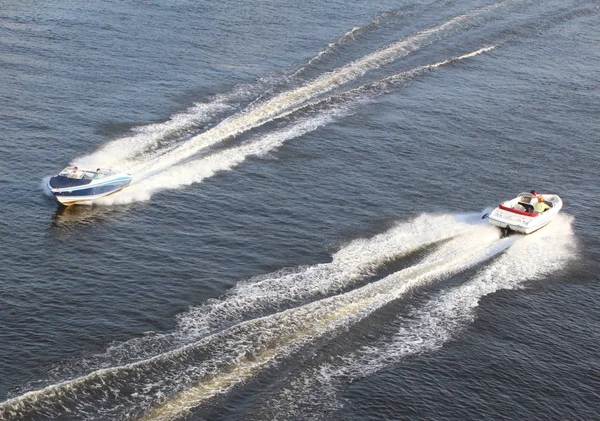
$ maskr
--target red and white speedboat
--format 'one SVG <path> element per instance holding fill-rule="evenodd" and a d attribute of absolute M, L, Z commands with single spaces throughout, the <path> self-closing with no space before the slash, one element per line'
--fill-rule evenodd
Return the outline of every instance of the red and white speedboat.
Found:
<path fill-rule="evenodd" d="M 511 231 L 517 232 L 525 234 L 529 234 L 545 226 L 551 222 L 561 209 L 563 204 L 561 198 L 555 194 L 537 194 L 524 192 L 519 194 L 516 198 L 503 202 L 489 214 L 488 218 L 490 223 L 501 228 L 507 233 Z M 547 205 L 547 209 L 543 210 L 536 210 L 536 205 L 541 201 Z M 537 208 L 544 207 L 538 205 Z"/>

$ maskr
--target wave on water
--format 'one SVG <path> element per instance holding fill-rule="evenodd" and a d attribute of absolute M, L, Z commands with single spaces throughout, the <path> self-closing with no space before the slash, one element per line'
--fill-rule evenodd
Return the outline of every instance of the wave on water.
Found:
<path fill-rule="evenodd" d="M 407 315 L 397 319 L 394 324 L 397 328 L 396 333 L 364 346 L 337 359 L 335 363 L 328 361 L 305 371 L 290 380 L 287 386 L 269 400 L 267 407 L 272 411 L 271 419 L 289 419 L 302 412 L 304 419 L 319 419 L 326 413 L 339 410 L 343 405 L 336 392 L 354 380 L 366 377 L 376 372 L 393 367 L 408 356 L 436 350 L 455 338 L 476 319 L 476 310 L 482 298 L 499 290 L 524 288 L 524 284 L 558 272 L 577 257 L 578 247 L 572 224 L 573 218 L 567 215 L 560 215 L 550 225 L 531 235 L 514 237 L 513 243 L 501 254 L 464 283 L 443 289 L 422 305 L 415 308 Z"/>
<path fill-rule="evenodd" d="M 133 181 L 130 187 L 98 203 L 107 205 L 146 200 L 156 191 L 177 188 L 204 180 L 219 171 L 231 170 L 248 156 L 258 155 L 277 147 L 283 142 L 273 142 L 277 134 L 215 152 L 215 147 L 244 133 L 273 121 L 289 117 L 308 107 L 323 106 L 328 116 L 318 115 L 313 122 L 303 121 L 297 125 L 292 121 L 288 122 L 291 126 L 283 137 L 290 139 L 308 132 L 301 127 L 321 125 L 321 121 L 332 122 L 331 116 L 343 116 L 350 105 L 346 103 L 336 106 L 335 101 L 344 100 L 344 92 L 336 94 L 331 92 L 371 72 L 434 43 L 477 24 L 479 18 L 505 3 L 501 2 L 459 15 L 386 46 L 346 65 L 326 73 L 303 85 L 277 94 L 265 100 L 255 100 L 247 108 L 224 119 L 199 134 L 193 133 L 219 115 L 234 109 L 232 103 L 242 96 L 247 99 L 258 92 L 257 87 L 265 88 L 265 83 L 241 88 L 228 95 L 217 96 L 214 101 L 204 104 L 198 104 L 185 112 L 173 116 L 169 121 L 136 128 L 133 136 L 113 141 L 88 156 L 78 158 L 72 163 L 83 168 L 110 167 L 133 174 Z M 417 68 L 412 71 L 386 78 L 382 82 L 392 79 L 408 79 L 416 77 L 426 71 L 491 49 L 487 47 L 471 53 Z M 360 87 L 346 92 L 346 98 L 352 98 L 360 103 Z M 362 85 L 362 91 L 367 91 L 379 82 L 372 82 Z M 351 34 L 345 34 L 336 43 L 344 43 Z M 371 23 L 375 25 L 386 16 L 381 15 Z"/>
<path fill-rule="evenodd" d="M 363 26 L 355 26 L 336 40 L 331 42 L 315 56 L 309 60 L 291 75 L 295 77 L 308 69 L 312 66 L 331 54 L 341 47 L 355 40 L 361 35 L 370 30 L 376 28 L 384 22 L 394 16 L 412 11 L 413 7 L 409 5 L 397 9 L 384 12 L 375 17 L 371 22 Z"/>
<path fill-rule="evenodd" d="M 361 100 L 361 95 L 368 94 L 386 93 L 389 89 L 399 83 L 408 83 L 427 71 L 493 50 L 496 46 L 490 46 L 468 53 L 381 79 L 338 94 L 312 101 L 306 100 L 293 109 L 288 107 L 273 119 L 286 117 L 300 110 L 320 105 L 329 106 L 329 110 L 325 109 L 316 115 L 291 124 L 286 128 L 265 135 L 255 136 L 259 139 L 248 140 L 242 144 L 208 154 L 195 159 L 190 157 L 198 153 L 200 149 L 193 149 L 182 158 L 167 158 L 172 153 L 179 154 L 176 148 L 154 159 L 154 163 L 147 166 L 142 166 L 143 170 L 132 171 L 133 179 L 131 186 L 121 192 L 94 202 L 101 205 L 122 204 L 147 200 L 156 192 L 169 189 L 174 189 L 202 181 L 213 176 L 218 172 L 231 170 L 251 156 L 262 156 L 280 147 L 288 140 L 296 138 L 334 121 L 351 113 L 351 105 L 344 103 L 351 99 L 354 105 Z M 209 147 L 229 137 L 224 135 L 206 144 L 202 147 Z M 247 127 L 236 134 L 252 129 Z M 263 120 L 259 125 L 268 122 Z M 206 132 L 197 136 L 203 136 Z M 193 142 L 193 138 L 187 142 Z M 186 162 L 185 158 L 191 158 Z"/>
<path fill-rule="evenodd" d="M 213 176 L 219 172 L 233 169 L 252 156 L 263 156 L 272 150 L 278 148 L 286 141 L 303 135 L 331 122 L 338 116 L 343 114 L 344 110 L 340 109 L 329 112 L 324 112 L 315 117 L 303 120 L 286 128 L 261 136 L 257 139 L 246 142 L 239 146 L 232 147 L 179 165 L 169 167 L 150 177 L 139 180 L 120 193 L 97 200 L 95 203 L 102 205 L 124 204 L 139 201 L 148 200 L 155 192 L 168 189 L 174 189 L 202 181 Z"/>
<path fill-rule="evenodd" d="M 480 214 L 464 215 L 459 223 L 455 215 L 441 215 L 423 214 L 413 220 L 399 224 L 393 228 L 372 238 L 354 240 L 333 254 L 331 262 L 289 270 L 285 270 L 239 282 L 223 299 L 211 301 L 190 311 L 179 317 L 179 331 L 186 338 L 198 338 L 220 329 L 245 320 L 254 315 L 262 316 L 286 309 L 299 304 L 330 296 L 346 290 L 375 275 L 379 270 L 392 262 L 456 236 L 463 235 L 471 230 L 473 225 L 480 221 Z"/>
<path fill-rule="evenodd" d="M 241 285 L 220 301 L 193 310 L 181 317 L 179 335 L 200 338 L 180 347 L 137 362 L 99 369 L 81 377 L 63 381 L 37 391 L 29 392 L 0 404 L 0 415 L 16 420 L 40 417 L 55 418 L 67 413 L 72 417 L 90 419 L 140 417 L 144 419 L 177 419 L 201 403 L 228 390 L 318 339 L 342 334 L 350 327 L 392 301 L 400 299 L 413 289 L 447 278 L 508 251 L 521 241 L 515 237 L 500 239 L 497 229 L 481 222 L 476 215 L 423 215 L 413 221 L 401 224 L 374 238 L 355 240 L 335 253 L 331 263 L 301 269 L 291 275 L 276 273 Z M 420 262 L 360 286 L 355 286 L 357 279 L 365 278 L 394 258 L 410 252 L 414 247 L 424 247 L 427 253 Z M 322 279 L 330 279 L 330 284 L 319 288 Z M 267 293 L 266 301 L 258 296 Z"/>
<path fill-rule="evenodd" d="M 113 344 L 104 355 L 97 355 L 79 362 L 70 361 L 68 367 L 56 368 L 54 377 L 70 377 L 86 371 L 118 365 L 123 365 L 183 346 L 211 334 L 246 320 L 271 314 L 305 303 L 343 292 L 371 278 L 388 265 L 403 258 L 432 247 L 455 236 L 469 232 L 474 224 L 481 223 L 480 212 L 461 216 L 424 214 L 410 221 L 399 223 L 393 228 L 372 238 L 355 239 L 332 255 L 331 262 L 310 266 L 285 269 L 239 282 L 221 299 L 212 299 L 178 316 L 178 327 L 172 332 L 137 338 L 121 343 Z"/>
<path fill-rule="evenodd" d="M 98 150 L 89 155 L 76 158 L 72 163 L 83 168 L 104 167 L 128 168 L 141 159 L 171 148 L 183 139 L 190 136 L 212 122 L 218 116 L 235 110 L 238 103 L 254 98 L 279 80 L 274 77 L 264 77 L 254 84 L 244 84 L 236 86 L 231 92 L 215 95 L 209 102 L 196 104 L 184 111 L 173 115 L 170 119 L 164 122 L 135 127 L 132 130 L 134 135 L 116 139 L 104 145 Z"/>
<path fill-rule="evenodd" d="M 388 304 L 406 299 L 411 291 L 435 285 L 440 289 L 408 316 L 396 320 L 394 334 L 349 352 L 340 359 L 300 373 L 268 403 L 282 416 L 293 418 L 298 408 L 323 405 L 322 396 L 331 397 L 341 385 L 394 365 L 407 356 L 436 350 L 455 337 L 475 319 L 480 299 L 501 289 L 518 288 L 562 268 L 577 254 L 571 218 L 561 214 L 552 224 L 532 236 L 499 238 L 498 230 L 481 221 L 479 215 L 424 214 L 371 238 L 354 240 L 340 248 L 327 263 L 279 271 L 241 282 L 220 299 L 209 301 L 179 316 L 176 331 L 118 344 L 88 365 L 81 363 L 82 370 L 38 390 L 33 390 L 0 403 L 0 419 L 22 420 L 63 418 L 92 420 L 101 419 L 124 419 L 171 420 L 183 417 L 194 408 L 229 390 L 318 341 L 338 337 Z M 129 188 L 99 202 L 106 205 L 148 200 L 155 192 L 198 183 L 221 171 L 230 171 L 252 156 L 261 156 L 294 139 L 348 115 L 365 96 L 387 92 L 429 71 L 493 50 L 493 45 L 371 81 L 360 80 L 364 75 L 478 23 L 478 18 L 509 2 L 500 2 L 451 18 L 318 77 L 302 86 L 252 101 L 266 85 L 257 84 L 195 106 L 165 122 L 137 128 L 133 136 L 115 140 L 94 153 L 74 160 L 80 167 L 112 166 L 132 173 L 135 181 Z M 238 136 L 275 120 L 286 123 L 235 142 Z M 388 269 L 388 264 L 415 254 L 421 259 L 401 269 Z M 475 267 L 469 279 L 457 285 L 446 280 Z M 362 30 L 354 28 L 336 42 L 342 44 Z M 237 101 L 247 101 L 250 105 L 236 113 Z M 335 42 L 313 59 L 319 59 L 336 47 Z M 215 119 L 233 110 L 234 114 L 215 123 Z M 347 87 L 352 81 L 360 81 L 359 86 Z M 310 108 L 314 113 L 299 112 Z"/>
<path fill-rule="evenodd" d="M 490 51 L 513 38 L 512 33 L 523 39 L 529 31 L 537 35 L 539 30 L 565 21 L 597 12 L 599 8 L 586 5 L 550 18 L 527 21 L 510 30 L 493 35 L 498 41 L 478 49 L 373 80 L 363 79 L 366 75 L 400 59 L 417 53 L 429 46 L 477 28 L 488 21 L 498 18 L 497 10 L 518 5 L 513 1 L 500 1 L 453 17 L 389 44 L 345 65 L 324 73 L 303 84 L 274 93 L 281 86 L 294 83 L 295 76 L 319 60 L 395 15 L 412 11 L 403 8 L 383 13 L 364 26 L 353 28 L 305 63 L 293 74 L 262 78 L 257 83 L 238 86 L 229 93 L 217 95 L 209 102 L 197 104 L 185 111 L 175 114 L 168 121 L 134 128 L 133 135 L 111 141 L 92 154 L 74 159 L 73 164 L 85 168 L 110 167 L 133 175 L 133 183 L 122 191 L 95 203 L 104 205 L 121 204 L 148 200 L 158 191 L 178 188 L 203 181 L 219 172 L 233 170 L 249 156 L 260 156 L 279 147 L 286 141 L 300 136 L 348 115 L 353 108 L 380 95 L 397 91 L 425 73 Z M 242 135 L 260 127 L 262 131 L 247 142 Z M 278 121 L 278 129 L 273 129 L 268 123 Z M 249 104 L 240 109 L 242 103 Z"/>

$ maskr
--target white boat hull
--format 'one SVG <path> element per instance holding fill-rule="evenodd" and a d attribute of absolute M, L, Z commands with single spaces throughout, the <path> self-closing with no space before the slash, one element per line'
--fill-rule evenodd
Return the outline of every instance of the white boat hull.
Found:
<path fill-rule="evenodd" d="M 518 203 L 518 197 L 509 201 L 504 202 L 498 207 L 491 212 L 488 218 L 490 224 L 497 226 L 503 229 L 508 229 L 512 231 L 524 234 L 530 234 L 548 225 L 556 216 L 562 207 L 562 200 L 557 195 L 548 194 L 544 195 L 545 201 L 552 204 L 551 208 L 542 213 L 537 214 L 515 210 L 513 207 Z"/>

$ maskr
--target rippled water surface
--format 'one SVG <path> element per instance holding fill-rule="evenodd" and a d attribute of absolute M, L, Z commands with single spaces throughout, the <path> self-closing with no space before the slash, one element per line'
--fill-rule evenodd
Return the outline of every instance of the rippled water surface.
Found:
<path fill-rule="evenodd" d="M 600 195 L 597 171 L 600 154 L 600 4 L 596 1 L 511 1 L 247 2 L 6 2 L 0 10 L 0 234 L 0 420 L 202 420 L 533 419 L 590 420 L 600 413 L 599 219 L 595 212 Z M 132 186 L 91 206 L 62 207 L 44 190 L 45 181 L 69 163 L 85 168 L 108 167 L 133 174 Z M 563 197 L 564 210 L 549 226 L 532 235 L 503 237 L 480 216 L 502 201 L 532 188 Z"/>

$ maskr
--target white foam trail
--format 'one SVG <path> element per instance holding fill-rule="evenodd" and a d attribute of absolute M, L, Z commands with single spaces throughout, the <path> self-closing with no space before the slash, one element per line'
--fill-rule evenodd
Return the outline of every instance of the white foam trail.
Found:
<path fill-rule="evenodd" d="M 313 65 L 334 52 L 341 46 L 350 42 L 356 39 L 356 37 L 365 32 L 369 29 L 377 26 L 386 18 L 394 15 L 404 10 L 403 8 L 391 11 L 385 12 L 379 15 L 366 25 L 364 26 L 357 26 L 348 31 L 336 40 L 331 42 L 315 56 L 299 67 L 290 77 L 295 78 Z M 272 94 L 272 92 L 265 92 L 250 104 L 250 108 L 256 104 L 262 102 L 264 98 Z"/>
<path fill-rule="evenodd" d="M 310 101 L 367 73 L 448 35 L 484 13 L 505 3 L 497 3 L 453 18 L 443 23 L 381 49 L 332 72 L 325 74 L 304 86 L 278 95 L 262 103 L 253 105 L 246 110 L 222 121 L 214 127 L 179 144 L 173 144 L 169 147 L 158 147 L 158 151 L 148 153 L 144 156 L 139 155 L 151 147 L 155 148 L 169 136 L 178 134 L 208 120 L 213 116 L 229 107 L 228 102 L 234 94 L 221 96 L 207 104 L 198 104 L 186 112 L 177 115 L 167 122 L 147 126 L 136 129 L 139 133 L 129 138 L 118 139 L 106 145 L 94 154 L 75 159 L 74 164 L 86 168 L 117 166 L 133 175 L 133 184 L 121 193 L 97 203 L 102 204 L 127 203 L 139 200 L 148 200 L 153 191 L 180 186 L 203 180 L 218 171 L 232 168 L 226 161 L 239 161 L 239 150 L 216 154 L 202 162 L 208 166 L 199 167 L 192 165 L 175 169 L 169 173 L 175 177 L 169 183 L 164 176 L 161 183 L 155 188 L 143 184 L 148 177 L 156 181 L 152 175 L 165 171 L 191 158 L 198 153 L 227 139 L 276 119 L 284 117 L 300 109 L 315 104 Z M 417 69 L 417 73 L 427 68 L 435 68 L 455 60 L 470 57 L 493 48 L 489 48 Z M 263 147 L 256 143 L 252 146 L 244 145 L 246 156 L 260 154 L 256 149 Z M 197 168 L 200 172 L 185 180 L 180 179 L 192 168 Z M 396 77 L 404 78 L 410 77 L 410 73 L 406 73 Z M 135 187 L 141 179 L 143 185 Z"/>
<path fill-rule="evenodd" d="M 492 50 L 496 48 L 497 44 L 492 46 L 488 46 L 466 54 L 453 58 L 434 64 L 430 66 L 426 66 L 424 67 L 437 68 L 452 62 L 459 61 L 464 59 L 473 57 Z"/>
<path fill-rule="evenodd" d="M 282 114 L 318 96 L 326 93 L 362 76 L 368 72 L 394 61 L 415 51 L 426 45 L 446 37 L 464 26 L 475 18 L 505 3 L 497 3 L 453 18 L 437 26 L 425 30 L 403 40 L 395 42 L 380 50 L 365 56 L 343 67 L 321 76 L 306 85 L 293 90 L 282 93 L 245 111 L 224 120 L 216 126 L 190 139 L 162 156 L 150 165 L 139 168 L 133 168 L 134 172 L 141 171 L 152 173 L 163 170 L 188 159 L 202 150 L 217 144 L 227 139 L 281 117 Z"/>
<path fill-rule="evenodd" d="M 499 240 L 497 231 L 487 226 L 473 227 L 473 231 L 467 236 L 462 236 L 449 241 L 419 264 L 391 275 L 381 280 L 353 291 L 309 304 L 257 320 L 246 322 L 247 326 L 258 323 L 263 329 L 258 347 L 245 348 L 249 341 L 243 339 L 234 346 L 243 347 L 236 351 L 237 356 L 233 357 L 234 365 L 229 365 L 227 371 L 213 376 L 206 382 L 202 382 L 186 389 L 152 409 L 141 420 L 173 420 L 188 414 L 190 410 L 204 401 L 224 392 L 255 374 L 277 359 L 295 350 L 300 346 L 317 338 L 354 324 L 388 303 L 401 297 L 414 288 L 425 283 L 451 275 L 488 259 L 509 247 L 513 240 L 507 239 Z M 245 358 L 248 352 L 252 352 L 252 359 Z"/>
<path fill-rule="evenodd" d="M 117 166 L 127 168 L 127 158 L 133 157 L 158 144 L 170 136 L 182 136 L 186 131 L 208 122 L 217 114 L 232 108 L 228 102 L 228 98 L 222 96 L 209 103 L 199 103 L 184 112 L 173 115 L 168 121 L 133 128 L 135 135 L 114 140 L 108 143 L 92 154 L 75 159 L 71 164 L 84 168 L 94 168 L 98 167 L 109 168 Z"/>
<path fill-rule="evenodd" d="M 121 166 L 125 167 L 134 164 L 126 160 L 155 145 L 169 136 L 179 134 L 207 122 L 217 114 L 232 109 L 231 102 L 240 100 L 252 94 L 259 93 L 258 88 L 265 88 L 268 84 L 274 85 L 277 81 L 266 78 L 255 85 L 241 85 L 237 87 L 229 94 L 219 94 L 211 101 L 207 103 L 197 103 L 189 109 L 181 113 L 176 114 L 167 121 L 133 128 L 135 135 L 113 140 L 102 147 L 97 151 L 89 155 L 76 158 L 71 164 L 85 168 Z M 364 27 L 355 27 L 337 40 L 332 42 L 291 76 L 295 76 L 324 56 L 332 52 L 335 48 L 351 39 L 365 28 L 379 23 L 383 17 L 387 16 L 391 12 L 386 12 Z"/>
<path fill-rule="evenodd" d="M 262 156 L 283 145 L 286 141 L 303 135 L 331 122 L 337 117 L 346 113 L 343 109 L 339 108 L 302 121 L 288 128 L 271 133 L 256 140 L 249 141 L 240 146 L 230 148 L 201 158 L 190 162 L 172 167 L 133 184 L 125 190 L 97 201 L 95 203 L 103 205 L 123 204 L 140 201 L 149 200 L 152 195 L 158 191 L 177 188 L 201 182 L 219 172 L 233 169 L 245 161 L 250 156 Z"/>
<path fill-rule="evenodd" d="M 223 299 L 215 300 L 193 309 L 179 317 L 179 328 L 182 336 L 189 339 L 201 337 L 221 327 L 242 321 L 252 314 L 261 314 L 315 298 L 319 298 L 341 291 L 374 274 L 379 268 L 392 261 L 407 255 L 421 248 L 471 231 L 481 220 L 479 214 L 461 215 L 441 215 L 423 214 L 413 220 L 399 224 L 393 228 L 372 238 L 354 240 L 334 254 L 331 262 L 297 269 L 279 272 L 238 283 Z"/>
<path fill-rule="evenodd" d="M 466 326 L 475 320 L 475 310 L 483 297 L 502 289 L 522 288 L 524 282 L 539 279 L 561 269 L 566 264 L 577 257 L 577 244 L 571 223 L 573 218 L 563 214 L 549 225 L 540 231 L 528 236 L 520 238 L 510 249 L 467 283 L 439 294 L 424 306 L 413 312 L 414 321 L 402 326 L 391 341 L 380 347 L 368 347 L 362 350 L 358 358 L 352 365 L 352 377 L 366 376 L 387 366 L 409 355 L 438 348 L 451 339 Z"/>
<path fill-rule="evenodd" d="M 522 288 L 524 283 L 540 279 L 562 269 L 578 256 L 576 237 L 572 229 L 572 217 L 563 214 L 540 231 L 525 237 L 513 237 L 514 244 L 490 264 L 462 285 L 444 290 L 410 313 L 408 317 L 398 320 L 399 328 L 392 338 L 385 338 L 376 343 L 364 347 L 332 363 L 326 363 L 313 370 L 309 370 L 290 382 L 289 386 L 267 403 L 274 410 L 274 419 L 290 419 L 301 407 L 305 412 L 309 406 L 315 411 L 315 418 L 323 417 L 323 411 L 335 411 L 342 405 L 336 395 L 338 390 L 353 379 L 365 377 L 396 364 L 408 356 L 439 349 L 475 320 L 477 307 L 483 297 L 502 289 Z"/>
<path fill-rule="evenodd" d="M 96 371 L 88 375 L 25 394 L 0 404 L 0 414 L 7 414 L 14 419 L 24 419 L 34 413 L 55 414 L 71 408 L 98 408 L 102 404 L 109 404 L 114 393 L 127 393 L 123 397 L 132 407 L 127 410 L 136 412 L 136 406 L 144 408 L 149 404 L 155 405 L 143 419 L 170 420 L 183 416 L 192 408 L 242 382 L 276 361 L 317 338 L 343 330 L 390 302 L 403 296 L 413 288 L 448 276 L 492 257 L 510 245 L 511 239 L 498 240 L 498 230 L 486 225 L 473 226 L 464 234 L 449 240 L 418 264 L 357 289 L 261 318 L 249 320 L 180 348 L 143 361 Z M 115 417 L 124 409 L 117 407 L 113 409 Z M 103 412 L 101 416 L 112 417 Z"/>
<path fill-rule="evenodd" d="M 371 238 L 356 239 L 345 245 L 332 255 L 331 262 L 280 271 L 239 282 L 223 298 L 211 300 L 178 316 L 177 328 L 173 332 L 138 338 L 111 346 L 104 355 L 97 355 L 95 361 L 82 361 L 78 366 L 78 373 L 112 365 L 121 365 L 146 358 L 189 343 L 245 320 L 274 313 L 293 306 L 341 292 L 370 277 L 390 262 L 436 243 L 472 231 L 474 226 L 488 223 L 480 219 L 481 213 L 455 215 L 449 214 L 423 214 L 412 220 L 400 223 L 388 230 Z"/>
<path fill-rule="evenodd" d="M 329 123 L 340 117 L 348 114 L 348 110 L 340 105 L 336 108 L 322 114 L 318 117 L 303 121 L 291 127 L 266 136 L 261 140 L 248 142 L 243 145 L 212 154 L 181 165 L 174 165 L 164 162 L 161 157 L 155 162 L 160 162 L 166 169 L 155 169 L 155 175 L 149 174 L 145 175 L 135 174 L 133 184 L 123 191 L 100 200 L 94 202 L 99 205 L 125 204 L 140 201 L 149 200 L 155 192 L 168 189 L 174 189 L 203 181 L 221 171 L 230 170 L 237 166 L 250 156 L 260 156 L 279 147 L 287 140 L 298 137 Z M 365 92 L 381 90 L 399 80 L 405 81 L 420 75 L 426 71 L 493 50 L 497 46 L 489 46 L 469 53 L 432 64 L 426 65 L 379 80 L 342 93 L 337 95 L 341 98 L 359 95 Z M 334 95 L 314 101 L 305 103 L 281 113 L 278 118 L 284 117 L 306 107 L 313 106 L 333 100 Z"/>
<path fill-rule="evenodd" d="M 372 28 L 377 26 L 388 17 L 393 16 L 405 10 L 403 9 L 396 9 L 398 10 L 387 11 L 380 14 L 367 24 L 363 26 L 355 26 L 336 40 L 331 42 L 313 58 L 312 58 L 291 76 L 294 77 L 301 73 L 314 64 L 335 51 L 341 46 L 355 40 L 357 36 Z"/>
<path fill-rule="evenodd" d="M 337 40 L 329 43 L 327 47 L 319 52 L 316 56 L 307 62 L 307 65 L 297 71 L 297 72 L 292 75 L 295 76 L 301 72 L 307 67 L 313 64 L 332 52 L 339 46 L 345 43 L 350 40 L 353 40 L 357 34 L 363 30 L 363 27 L 357 26 L 354 27 Z"/>
<path fill-rule="evenodd" d="M 436 69 L 451 63 L 476 56 L 495 49 L 499 45 L 484 47 L 475 51 L 438 62 L 432 64 L 420 66 L 410 70 L 392 75 L 381 79 L 374 82 L 365 84 L 355 88 L 330 96 L 324 97 L 320 97 L 314 100 L 308 101 L 293 108 L 290 108 L 280 114 L 277 118 L 282 118 L 306 108 L 329 102 L 335 98 L 350 98 L 361 95 L 367 92 L 379 93 L 384 92 L 391 86 L 396 86 L 398 82 L 408 82 L 432 69 Z"/>

